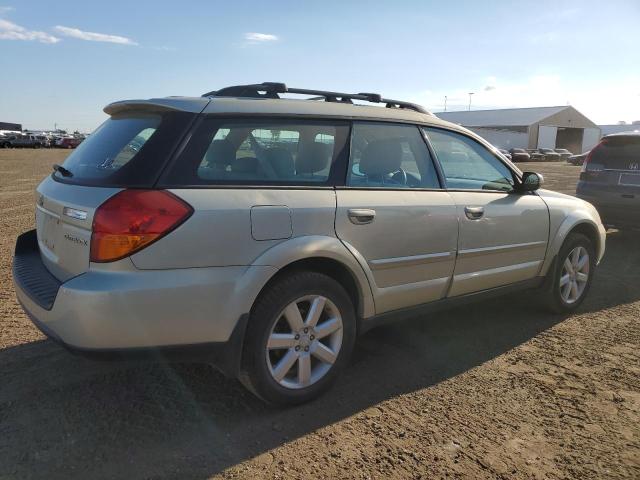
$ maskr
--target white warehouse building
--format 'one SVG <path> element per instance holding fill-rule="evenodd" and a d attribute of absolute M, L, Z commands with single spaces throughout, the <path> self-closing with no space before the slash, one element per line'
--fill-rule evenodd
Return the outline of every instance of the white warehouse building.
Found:
<path fill-rule="evenodd" d="M 600 128 L 592 121 L 571 106 L 547 107 L 460 111 L 435 113 L 439 118 L 468 128 L 481 136 L 498 148 L 508 149 L 513 148 L 565 148 L 574 153 L 585 152 L 594 146 L 599 140 L 601 136 Z"/>

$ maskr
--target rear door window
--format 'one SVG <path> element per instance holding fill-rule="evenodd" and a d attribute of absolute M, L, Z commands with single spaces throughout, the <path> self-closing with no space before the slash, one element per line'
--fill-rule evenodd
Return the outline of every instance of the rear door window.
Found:
<path fill-rule="evenodd" d="M 345 146 L 349 130 L 348 123 L 305 120 L 225 120 L 212 117 L 204 120 L 196 130 L 189 145 L 163 178 L 162 183 L 175 186 L 240 184 L 255 185 L 330 185 L 344 177 L 344 167 L 336 166 L 337 160 L 346 156 Z"/>

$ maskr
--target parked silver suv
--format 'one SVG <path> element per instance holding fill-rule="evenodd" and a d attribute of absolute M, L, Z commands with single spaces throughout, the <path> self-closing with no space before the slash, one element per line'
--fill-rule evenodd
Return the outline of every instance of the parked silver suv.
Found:
<path fill-rule="evenodd" d="M 96 356 L 160 353 L 170 358 L 196 355 L 239 379 L 264 401 L 285 405 L 307 401 L 327 389 L 347 362 L 357 334 L 394 318 L 423 315 L 439 307 L 520 289 L 538 287 L 535 304 L 543 301 L 555 311 L 570 312 L 583 301 L 605 248 L 605 231 L 596 211 L 587 201 L 540 189 L 541 175 L 521 172 L 492 146 L 465 128 L 440 120 L 417 105 L 382 98 L 376 94 L 351 94 L 287 88 L 284 84 L 269 83 L 226 88 L 197 98 L 171 98 L 115 102 L 104 109 L 111 117 L 38 186 L 36 198 L 36 229 L 18 237 L 13 270 L 18 299 L 39 329 L 71 350 Z M 313 98 L 299 100 L 279 98 L 284 94 L 303 94 Z"/>

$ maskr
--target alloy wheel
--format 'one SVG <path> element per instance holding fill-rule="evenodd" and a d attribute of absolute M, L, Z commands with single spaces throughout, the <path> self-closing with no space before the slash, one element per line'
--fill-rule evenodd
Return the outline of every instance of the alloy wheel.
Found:
<path fill-rule="evenodd" d="M 590 260 L 588 250 L 582 246 L 576 246 L 568 255 L 565 259 L 563 264 L 559 282 L 560 294 L 563 301 L 568 304 L 572 304 L 580 299 L 587 285 L 589 278 Z"/>
<path fill-rule="evenodd" d="M 274 380 L 283 387 L 291 389 L 300 389 L 315 384 L 330 371 L 337 358 L 342 345 L 343 327 L 342 317 L 338 309 L 332 301 L 322 295 L 307 295 L 292 302 L 279 314 L 270 332 L 266 346 L 266 359 L 269 370 Z"/>

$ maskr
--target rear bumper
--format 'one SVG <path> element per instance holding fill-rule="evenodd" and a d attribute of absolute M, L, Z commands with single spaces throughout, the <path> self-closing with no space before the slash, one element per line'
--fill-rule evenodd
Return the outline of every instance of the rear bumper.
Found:
<path fill-rule="evenodd" d="M 229 339 L 223 342 L 211 342 L 188 345 L 176 345 L 152 347 L 112 348 L 84 348 L 69 344 L 63 340 L 43 322 L 36 318 L 21 304 L 34 325 L 46 336 L 73 354 L 94 360 L 105 361 L 189 362 L 207 363 L 215 366 L 228 377 L 237 377 L 240 371 L 242 347 L 249 315 L 245 314 L 240 317 Z"/>
<path fill-rule="evenodd" d="M 622 228 L 630 228 L 635 229 L 640 228 L 640 197 L 633 205 L 629 200 L 617 202 L 610 198 L 602 198 L 602 196 L 589 194 L 589 189 L 582 186 L 579 181 L 576 196 L 592 204 L 598 212 L 604 225 Z M 612 198 L 612 195 L 607 196 Z"/>
<path fill-rule="evenodd" d="M 180 357 L 183 351 L 203 349 L 228 351 L 235 342 L 234 335 L 244 336 L 243 322 L 261 288 L 276 270 L 272 267 L 219 267 L 164 270 L 106 271 L 90 270 L 63 283 L 58 282 L 45 268 L 40 258 L 34 231 L 19 236 L 16 246 L 13 273 L 18 300 L 35 325 L 47 335 L 73 351 L 103 357 L 157 356 L 157 354 Z"/>

